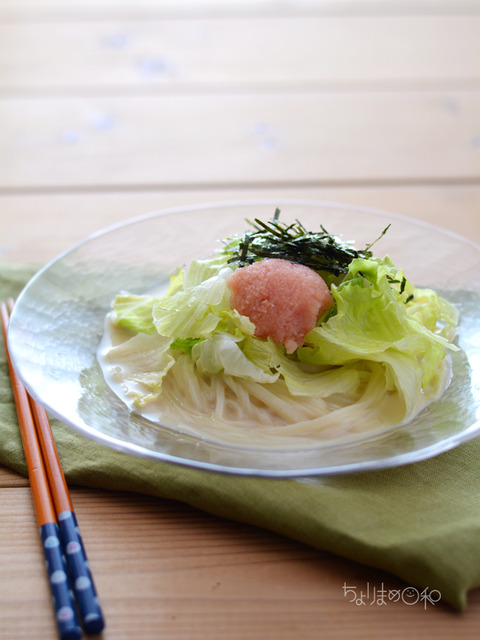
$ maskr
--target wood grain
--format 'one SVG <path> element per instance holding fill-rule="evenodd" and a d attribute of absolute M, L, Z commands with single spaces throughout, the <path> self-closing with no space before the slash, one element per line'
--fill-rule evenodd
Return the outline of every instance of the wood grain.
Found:
<path fill-rule="evenodd" d="M 43 264 L 96 230 L 154 210 L 199 202 L 256 198 L 301 198 L 344 202 L 391 211 L 434 224 L 480 243 L 480 0 L 206 0 L 0 0 L 0 261 Z M 266 531 L 216 518 L 182 504 L 149 497 L 72 487 L 72 496 L 107 619 L 103 640 L 286 640 L 415 638 L 472 640 L 478 637 L 480 588 L 470 592 L 466 612 L 458 613 L 443 605 L 356 604 L 345 597 L 342 585 L 402 590 L 406 585 L 389 575 L 310 548 Z M 0 467 L 0 638 L 49 640 L 56 635 L 27 478 Z"/>
<path fill-rule="evenodd" d="M 165 17 L 171 16 L 182 17 L 186 14 L 197 16 L 225 15 L 232 16 L 254 15 L 258 17 L 280 15 L 295 16 L 299 14 L 328 16 L 332 15 L 343 16 L 352 14 L 357 15 L 410 15 L 441 14 L 455 15 L 463 13 L 474 14 L 480 10 L 479 0 L 424 0 L 420 3 L 415 0 L 337 0 L 333 3 L 320 0 L 246 0 L 242 2 L 235 0 L 103 0 L 99 3 L 94 0 L 85 0 L 80 3 L 73 3 L 69 0 L 0 0 L 0 14 L 9 19 L 69 18 L 74 19 L 80 16 L 98 19 L 115 17 L 122 18 L 142 14 Z"/>
<path fill-rule="evenodd" d="M 16 99 L 0 100 L 0 117 L 4 130 L 0 146 L 0 189 L 132 187 L 195 185 L 255 185 L 279 183 L 319 184 L 361 182 L 477 181 L 480 174 L 478 114 L 480 110 L 480 92 L 457 92 L 339 94 L 299 93 L 283 95 L 225 95 L 101 98 Z"/>
<path fill-rule="evenodd" d="M 0 466 L 0 488 L 2 489 L 18 487 L 29 487 L 29 482 L 27 477 L 20 474 L 3 466 Z"/>
<path fill-rule="evenodd" d="M 480 186 L 439 185 L 425 186 L 412 186 L 316 187 L 306 188 L 301 186 L 288 188 L 280 184 L 261 188 L 190 189 L 113 191 L 101 193 L 85 193 L 80 190 L 53 194 L 38 194 L 0 195 L 0 207 L 8 232 L 0 236 L 0 259 L 12 262 L 22 262 L 40 265 L 49 261 L 68 248 L 100 229 L 145 214 L 165 208 L 199 203 L 254 198 L 288 198 L 343 202 L 392 212 L 440 226 L 480 243 L 480 216 L 474 212 L 480 212 Z"/>
<path fill-rule="evenodd" d="M 219 519 L 178 503 L 125 493 L 112 493 L 73 489 L 72 496 L 107 621 L 103 639 L 129 640 L 140 629 L 142 638 L 196 639 L 200 640 L 259 638 L 289 640 L 296 634 L 305 639 L 317 639 L 321 620 L 322 638 L 359 637 L 358 624 L 378 635 L 388 625 L 390 639 L 402 638 L 412 626 L 434 623 L 437 638 L 466 638 L 475 621 L 474 613 L 456 614 L 442 605 L 418 605 L 407 607 L 401 602 L 390 602 L 386 605 L 357 605 L 344 596 L 343 584 L 365 589 L 368 581 L 371 588 L 392 590 L 405 588 L 404 584 L 390 576 L 306 547 L 288 539 L 251 527 Z M 9 513 L 10 524 L 17 527 L 13 540 L 1 520 L 0 535 L 9 541 L 10 554 L 2 564 L 1 584 L 5 607 L 0 614 L 0 622 L 6 638 L 26 637 L 27 628 L 40 630 L 37 637 L 55 637 L 39 542 L 27 489 L 18 488 L 0 492 L 2 512 Z M 28 621 L 21 613 L 26 601 L 29 607 Z M 473 593 L 473 603 L 480 600 L 480 592 Z"/>
<path fill-rule="evenodd" d="M 283 89 L 289 92 L 300 89 L 321 88 L 325 89 L 374 90 L 380 87 L 430 89 L 441 86 L 471 89 L 480 87 L 480 38 L 480 15 L 400 16 L 377 16 L 367 20 L 362 15 L 345 17 L 278 17 L 264 21 L 253 18 L 167 19 L 148 19 L 134 21 L 14 22 L 0 24 L 0 92 L 35 92 L 48 93 L 71 92 L 106 93 L 110 91 L 130 93 L 144 90 L 171 91 L 215 90 L 230 91 L 240 88 L 251 90 Z M 453 38 L 457 44 L 454 48 L 449 45 Z"/>

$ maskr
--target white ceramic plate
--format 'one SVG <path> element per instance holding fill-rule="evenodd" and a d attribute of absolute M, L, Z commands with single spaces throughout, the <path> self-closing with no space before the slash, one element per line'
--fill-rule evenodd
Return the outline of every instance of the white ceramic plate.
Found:
<path fill-rule="evenodd" d="M 345 473 L 403 465 L 438 455 L 479 434 L 480 426 L 480 247 L 451 233 L 392 214 L 335 203 L 284 200 L 212 203 L 173 209 L 150 214 L 101 231 L 77 245 L 44 267 L 27 285 L 18 300 L 10 322 L 9 345 L 14 365 L 27 390 L 54 416 L 79 433 L 121 451 L 151 459 L 222 472 L 282 477 Z M 129 411 L 106 384 L 95 357 L 102 336 L 105 316 L 115 295 L 122 289 L 141 294 L 167 281 L 172 270 L 194 258 L 208 256 L 218 247 L 218 240 L 247 229 L 245 219 L 270 219 L 279 205 L 283 222 L 299 219 L 307 229 L 316 230 L 321 225 L 345 240 L 354 240 L 358 250 L 377 237 L 389 222 L 392 228 L 375 248 L 376 255 L 389 254 L 415 285 L 432 287 L 457 306 L 461 315 L 458 343 L 462 350 L 453 356 L 453 379 L 445 394 L 407 425 L 343 442 L 332 442 L 285 451 L 275 447 L 235 446 L 192 436 L 149 421 Z"/>

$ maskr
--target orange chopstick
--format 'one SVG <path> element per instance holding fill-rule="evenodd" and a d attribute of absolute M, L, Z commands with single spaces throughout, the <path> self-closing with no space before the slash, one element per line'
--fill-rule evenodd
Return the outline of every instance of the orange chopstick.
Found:
<path fill-rule="evenodd" d="M 7 335 L 10 314 L 13 310 L 14 302 L 10 299 L 7 306 L 2 302 L 0 306 L 3 334 L 13 392 L 35 509 L 46 556 L 59 633 L 62 640 L 76 640 L 81 637 L 81 630 L 78 624 L 69 582 L 70 577 L 84 628 L 87 633 L 98 633 L 104 628 L 104 621 L 93 582 L 67 485 L 45 409 L 33 400 L 24 388 L 13 367 L 9 353 Z M 67 564 L 70 576 L 64 571 Z"/>
<path fill-rule="evenodd" d="M 73 506 L 67 486 L 64 474 L 61 465 L 51 429 L 45 409 L 30 397 L 30 406 L 34 417 L 37 430 L 37 434 L 43 455 L 46 471 L 50 486 L 56 488 L 52 493 L 53 503 L 57 514 L 68 511 L 73 512 Z"/>
<path fill-rule="evenodd" d="M 47 568 L 59 635 L 62 640 L 76 640 L 81 638 L 82 633 L 78 622 L 73 599 L 67 574 L 65 570 L 66 566 L 58 527 L 56 523 L 56 517 L 42 456 L 38 444 L 33 417 L 31 413 L 28 396 L 25 389 L 18 378 L 13 368 L 7 345 L 7 330 L 9 322 L 7 306 L 3 302 L 0 307 L 3 334 L 5 345 L 8 365 L 19 423 L 20 432 L 26 461 L 31 490 Z"/>
<path fill-rule="evenodd" d="M 14 372 L 10 357 L 7 348 L 7 360 L 15 403 L 17 410 L 22 441 L 37 518 L 38 525 L 42 527 L 45 523 L 55 521 L 55 513 L 41 454 L 38 448 L 37 440 L 33 418 L 31 414 L 28 396 L 25 389 Z M 6 332 L 8 325 L 8 314 L 5 306 L 2 302 L 1 309 L 2 323 L 4 339 L 6 345 Z"/>

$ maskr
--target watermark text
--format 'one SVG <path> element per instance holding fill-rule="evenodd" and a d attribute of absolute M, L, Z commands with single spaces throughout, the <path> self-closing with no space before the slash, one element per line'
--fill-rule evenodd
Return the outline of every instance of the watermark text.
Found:
<path fill-rule="evenodd" d="M 368 581 L 364 587 L 359 587 L 352 585 L 348 585 L 344 581 L 343 588 L 344 596 L 348 601 L 357 606 L 370 606 L 375 605 L 382 606 L 386 606 L 390 603 L 401 602 L 406 605 L 410 606 L 422 603 L 425 609 L 430 605 L 434 605 L 441 600 L 441 594 L 438 590 L 420 589 L 408 586 L 402 589 L 386 589 L 382 581 L 381 586 L 371 585 Z"/>

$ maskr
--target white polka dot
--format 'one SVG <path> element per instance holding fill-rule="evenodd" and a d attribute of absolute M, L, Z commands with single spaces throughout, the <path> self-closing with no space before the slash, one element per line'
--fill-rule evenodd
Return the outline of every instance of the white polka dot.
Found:
<path fill-rule="evenodd" d="M 87 614 L 84 618 L 84 622 L 91 622 L 95 620 L 101 620 L 100 615 L 93 613 L 89 613 L 91 614 Z"/>
<path fill-rule="evenodd" d="M 45 548 L 53 548 L 59 546 L 60 543 L 57 537 L 53 536 L 49 536 L 45 539 L 44 544 Z"/>
<path fill-rule="evenodd" d="M 68 519 L 72 517 L 72 516 L 71 512 L 67 511 L 64 511 L 60 513 L 57 515 L 58 520 L 63 521 Z"/>
<path fill-rule="evenodd" d="M 79 590 L 85 590 L 91 587 L 91 583 L 90 579 L 86 576 L 80 576 L 80 577 L 76 579 L 75 584 L 76 589 Z"/>
<path fill-rule="evenodd" d="M 73 619 L 74 615 L 74 610 L 70 607 L 63 607 L 59 609 L 57 613 L 57 617 L 59 621 L 67 621 Z"/>
<path fill-rule="evenodd" d="M 80 552 L 81 548 L 79 544 L 75 541 L 70 541 L 72 542 L 69 542 L 66 549 L 67 553 L 68 554 L 72 554 Z"/>
<path fill-rule="evenodd" d="M 67 575 L 64 571 L 60 570 L 56 570 L 51 574 L 50 579 L 53 584 L 60 584 L 66 581 L 67 579 Z"/>

